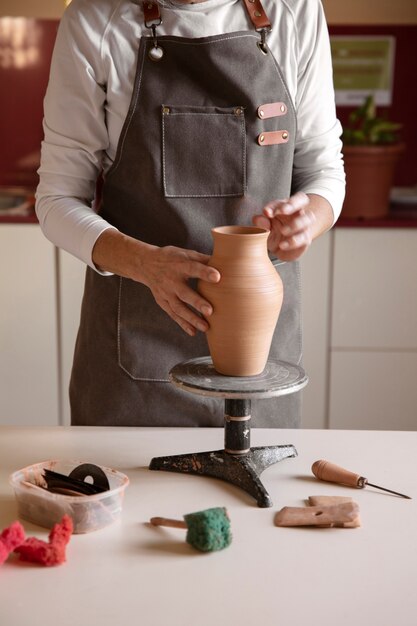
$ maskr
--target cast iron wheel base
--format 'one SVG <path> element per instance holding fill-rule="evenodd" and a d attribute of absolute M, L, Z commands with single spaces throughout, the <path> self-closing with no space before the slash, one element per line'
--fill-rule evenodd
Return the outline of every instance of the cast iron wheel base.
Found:
<path fill-rule="evenodd" d="M 217 478 L 233 484 L 242 489 L 255 498 L 259 507 L 264 508 L 272 506 L 271 498 L 259 478 L 260 474 L 268 467 L 286 458 L 298 456 L 294 445 L 280 445 L 256 447 L 251 448 L 247 453 L 239 455 L 229 453 L 224 450 L 184 454 L 179 455 L 153 458 L 148 469 L 203 475 Z"/>

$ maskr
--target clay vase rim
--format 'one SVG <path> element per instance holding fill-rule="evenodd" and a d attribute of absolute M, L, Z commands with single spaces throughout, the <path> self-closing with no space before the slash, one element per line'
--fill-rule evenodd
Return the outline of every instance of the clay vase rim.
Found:
<path fill-rule="evenodd" d="M 247 237 L 248 235 L 252 237 L 256 237 L 258 236 L 263 238 L 265 234 L 269 234 L 269 230 L 264 228 L 252 226 L 224 226 L 216 227 L 211 230 L 212 234 L 218 236 L 226 236 L 226 237 L 231 235 L 239 237 Z"/>

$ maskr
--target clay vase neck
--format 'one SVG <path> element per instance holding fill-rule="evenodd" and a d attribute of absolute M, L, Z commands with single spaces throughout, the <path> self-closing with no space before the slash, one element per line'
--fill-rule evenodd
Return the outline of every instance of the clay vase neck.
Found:
<path fill-rule="evenodd" d="M 270 260 L 267 251 L 267 242 L 269 231 L 260 228 L 239 226 L 223 226 L 212 230 L 214 246 L 209 264 L 219 270 L 222 279 L 216 285 L 199 280 L 198 291 L 213 305 L 213 313 L 207 320 L 210 327 L 206 334 L 210 352 L 215 369 L 220 373 L 231 376 L 251 376 L 260 374 L 264 370 L 268 357 L 274 331 L 282 305 L 283 293 L 282 281 Z"/>

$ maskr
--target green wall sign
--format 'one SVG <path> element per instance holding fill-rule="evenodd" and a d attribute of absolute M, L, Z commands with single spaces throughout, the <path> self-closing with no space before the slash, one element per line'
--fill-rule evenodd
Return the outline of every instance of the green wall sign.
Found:
<path fill-rule="evenodd" d="M 331 47 L 335 90 L 336 94 L 336 105 L 355 106 L 361 104 L 366 96 L 373 93 L 377 105 L 387 106 L 391 104 L 392 96 L 395 38 L 391 36 L 336 36 L 331 36 Z"/>

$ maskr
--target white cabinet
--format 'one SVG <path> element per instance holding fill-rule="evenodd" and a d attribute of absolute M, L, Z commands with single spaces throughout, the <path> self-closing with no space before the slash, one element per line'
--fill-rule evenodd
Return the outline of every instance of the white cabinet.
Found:
<path fill-rule="evenodd" d="M 417 230 L 409 229 L 339 228 L 334 231 L 335 241 L 333 300 L 332 348 L 392 350 L 417 350 Z"/>
<path fill-rule="evenodd" d="M 0 424 L 27 425 L 55 425 L 59 423 L 58 382 L 59 378 L 56 294 L 55 249 L 45 238 L 37 224 L 0 224 L 0 419 Z"/>
<path fill-rule="evenodd" d="M 334 232 L 334 270 L 333 274 L 329 413 L 329 427 L 334 428 L 347 428 L 413 430 L 417 429 L 417 229 L 338 228 Z"/>
<path fill-rule="evenodd" d="M 333 350 L 331 359 L 330 416 L 329 424 L 331 428 L 381 430 L 417 430 L 417 352 L 385 351 L 370 351 L 358 349 L 350 351 Z"/>

